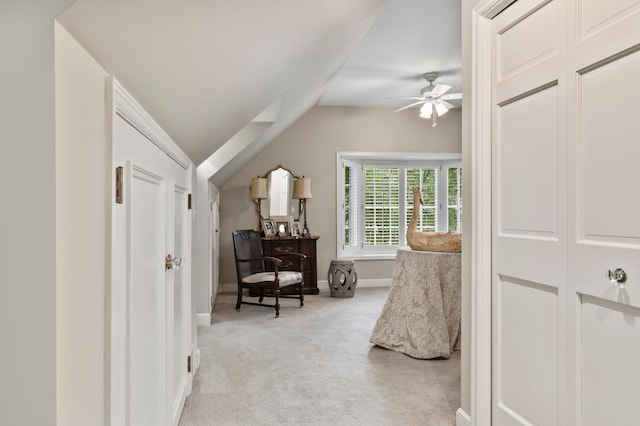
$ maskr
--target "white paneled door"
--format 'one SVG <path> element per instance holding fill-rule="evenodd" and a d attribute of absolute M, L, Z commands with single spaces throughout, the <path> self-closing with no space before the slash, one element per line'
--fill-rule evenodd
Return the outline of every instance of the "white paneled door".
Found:
<path fill-rule="evenodd" d="M 189 168 L 171 158 L 142 132 L 122 115 L 115 113 L 112 128 L 114 172 L 122 175 L 116 179 L 113 203 L 111 316 L 112 337 L 111 354 L 111 424 L 132 426 L 157 425 L 177 425 L 187 395 L 190 391 L 192 377 L 189 371 L 191 336 L 191 296 L 189 283 L 190 219 L 188 202 L 190 182 Z"/>
<path fill-rule="evenodd" d="M 616 424 L 639 424 L 640 415 L 635 404 L 635 388 L 640 381 L 640 200 L 635 196 L 638 179 L 635 172 L 640 156 L 640 130 L 636 105 L 640 95 L 640 2 L 628 0 L 518 0 L 492 20 L 492 224 L 493 232 L 492 245 L 492 417 L 495 424 L 593 425 Z"/>
<path fill-rule="evenodd" d="M 494 19 L 493 49 L 494 53 L 493 86 L 493 284 L 493 416 L 495 424 L 530 423 L 544 425 L 559 424 L 557 415 L 563 400 L 561 385 L 562 354 L 566 352 L 566 342 L 559 337 L 566 333 L 566 323 L 558 307 L 566 304 L 567 293 L 566 156 L 566 84 L 563 79 L 564 25 L 559 25 L 559 3 L 536 0 L 520 0 Z"/>
<path fill-rule="evenodd" d="M 571 296 L 569 307 L 572 322 L 570 340 L 576 340 L 571 353 L 570 378 L 581 393 L 576 409 L 576 415 L 584 425 L 640 425 L 640 412 L 637 405 L 637 389 L 640 382 L 640 220 L 640 200 L 638 196 L 638 163 L 640 159 L 640 126 L 637 101 L 640 95 L 640 0 L 583 0 L 571 4 L 569 10 L 572 37 L 568 59 L 569 78 L 568 95 L 571 103 L 569 136 L 570 234 L 568 267 Z M 619 269 L 626 274 L 617 283 L 615 273 L 609 278 L 609 271 L 614 272 Z"/>

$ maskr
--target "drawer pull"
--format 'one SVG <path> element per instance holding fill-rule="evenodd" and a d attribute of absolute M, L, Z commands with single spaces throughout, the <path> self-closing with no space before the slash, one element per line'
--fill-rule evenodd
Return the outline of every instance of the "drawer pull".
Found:
<path fill-rule="evenodd" d="M 282 252 L 286 253 L 292 251 L 292 249 L 291 247 L 283 246 L 279 246 L 281 247 L 276 247 L 275 251 Z"/>

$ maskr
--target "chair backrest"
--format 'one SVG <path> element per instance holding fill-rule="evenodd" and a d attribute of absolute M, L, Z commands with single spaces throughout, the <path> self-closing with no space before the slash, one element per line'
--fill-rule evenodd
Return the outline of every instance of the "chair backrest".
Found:
<path fill-rule="evenodd" d="M 259 260 L 248 262 L 241 262 L 240 260 L 244 259 L 259 258 L 263 256 L 263 252 L 260 233 L 253 230 L 237 230 L 233 232 L 233 240 L 237 274 L 238 280 L 245 276 L 253 273 L 265 271 L 265 266 L 263 261 Z"/>

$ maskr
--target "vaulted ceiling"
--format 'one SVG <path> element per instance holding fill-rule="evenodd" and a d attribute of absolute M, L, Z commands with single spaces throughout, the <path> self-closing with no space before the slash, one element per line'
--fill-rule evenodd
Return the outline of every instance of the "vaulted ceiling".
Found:
<path fill-rule="evenodd" d="M 197 165 L 209 160 L 212 174 L 230 164 L 239 166 L 314 105 L 339 105 L 396 107 L 406 102 L 386 99 L 390 97 L 415 96 L 426 83 L 421 75 L 430 71 L 441 71 L 439 82 L 453 85 L 452 91 L 460 91 L 460 0 L 269 0 L 191 0 L 187 2 L 172 0 L 79 0 L 57 20 L 113 75 L 127 88 Z M 249 140 L 234 151 L 227 142 L 245 133 L 252 135 Z M 268 122 L 257 133 L 252 121 Z M 225 158 L 212 159 L 212 155 L 223 153 Z"/>

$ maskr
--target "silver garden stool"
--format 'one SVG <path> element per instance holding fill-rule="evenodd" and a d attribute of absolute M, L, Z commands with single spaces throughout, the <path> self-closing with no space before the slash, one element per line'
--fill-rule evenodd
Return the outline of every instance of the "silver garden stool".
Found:
<path fill-rule="evenodd" d="M 353 297 L 354 295 L 357 283 L 357 276 L 353 260 L 338 259 L 333 261 L 332 259 L 328 273 L 328 283 L 330 291 L 332 297 L 343 298 Z"/>

